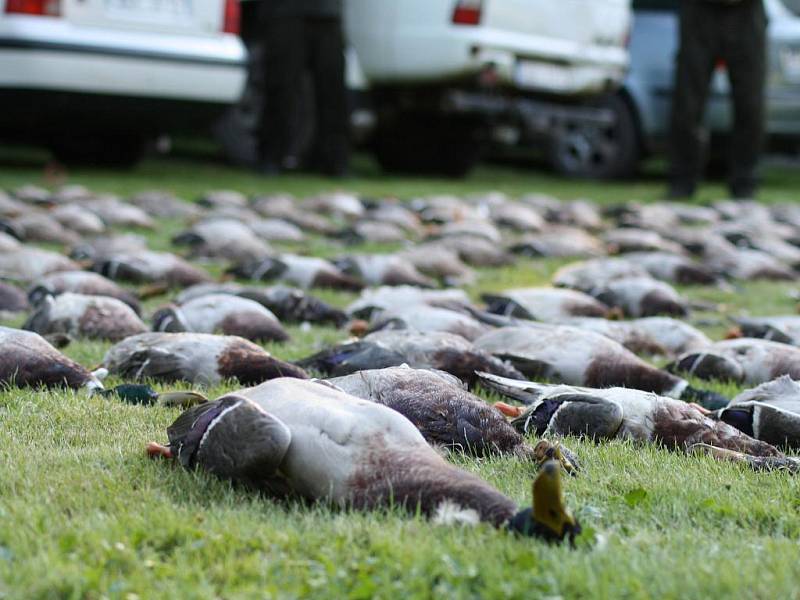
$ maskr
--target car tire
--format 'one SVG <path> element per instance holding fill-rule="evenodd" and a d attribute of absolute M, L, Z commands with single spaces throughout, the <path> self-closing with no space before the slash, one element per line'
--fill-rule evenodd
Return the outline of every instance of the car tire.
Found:
<path fill-rule="evenodd" d="M 472 119 L 448 119 L 440 115 L 413 113 L 402 113 L 391 118 L 379 120 L 373 139 L 373 150 L 378 163 L 384 171 L 393 173 L 433 175 L 444 175 L 450 177 L 462 177 L 469 173 L 479 160 L 483 150 L 482 129 L 480 122 Z"/>
<path fill-rule="evenodd" d="M 635 117 L 625 99 L 618 95 L 614 95 L 603 100 L 598 106 L 613 110 L 615 118 L 613 124 L 606 126 L 598 126 L 587 124 L 573 124 L 566 127 L 552 139 L 549 153 L 551 166 L 561 174 L 574 177 L 604 179 L 628 177 L 636 173 L 641 154 Z"/>
<path fill-rule="evenodd" d="M 132 168 L 141 160 L 144 154 L 147 139 L 138 135 L 118 134 L 120 135 L 98 135 L 61 137 L 51 142 L 50 149 L 57 161 L 67 166 L 91 166 L 121 168 Z"/>

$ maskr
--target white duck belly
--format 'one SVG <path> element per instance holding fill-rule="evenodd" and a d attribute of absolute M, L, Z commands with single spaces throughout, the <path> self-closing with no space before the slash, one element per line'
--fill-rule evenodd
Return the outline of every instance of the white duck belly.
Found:
<path fill-rule="evenodd" d="M 295 491 L 309 498 L 325 498 L 341 503 L 351 500 L 353 479 L 361 468 L 380 461 L 380 454 L 407 451 L 429 453 L 438 458 L 414 425 L 399 413 L 381 405 L 362 400 L 322 383 L 276 379 L 238 393 L 256 403 L 264 410 L 282 421 L 291 430 L 291 441 L 280 470 Z"/>

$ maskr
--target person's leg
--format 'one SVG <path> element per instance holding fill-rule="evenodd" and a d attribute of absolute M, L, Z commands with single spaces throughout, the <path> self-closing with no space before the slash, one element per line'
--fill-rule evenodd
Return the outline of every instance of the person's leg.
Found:
<path fill-rule="evenodd" d="M 302 39 L 303 22 L 301 18 L 283 17 L 264 20 L 262 24 L 264 47 L 263 61 L 264 77 L 264 94 L 259 132 L 259 156 L 263 168 L 278 170 L 290 159 L 296 135 L 297 119 L 295 114 L 305 60 Z"/>
<path fill-rule="evenodd" d="M 689 0 L 682 0 L 680 14 L 680 40 L 674 84 L 670 136 L 670 169 L 669 194 L 672 198 L 693 196 L 700 173 L 703 142 L 703 128 L 702 121 L 709 90 L 711 75 L 714 69 L 715 37 L 713 30 L 714 24 L 708 16 L 713 14 L 706 4 Z"/>
<path fill-rule="evenodd" d="M 341 20 L 331 19 L 311 19 L 313 40 L 311 44 L 311 67 L 314 91 L 314 101 L 316 113 L 316 131 L 312 154 L 316 167 L 326 174 L 339 176 L 346 173 L 349 160 L 349 110 L 345 78 L 345 68 L 344 47 Z"/>
<path fill-rule="evenodd" d="M 734 113 L 733 131 L 731 137 L 730 171 L 729 182 L 730 192 L 734 198 L 753 198 L 757 187 L 757 167 L 763 141 L 765 110 L 765 98 L 764 94 L 766 63 L 766 18 L 762 2 L 758 0 L 747 0 L 740 6 L 732 7 L 723 50 L 730 79 Z"/>

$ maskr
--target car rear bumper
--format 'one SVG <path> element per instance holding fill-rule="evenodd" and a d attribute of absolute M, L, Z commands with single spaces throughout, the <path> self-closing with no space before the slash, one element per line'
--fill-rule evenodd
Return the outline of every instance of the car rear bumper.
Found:
<path fill-rule="evenodd" d="M 246 78 L 246 52 L 240 40 L 233 35 L 171 35 L 141 31 L 119 31 L 75 25 L 60 19 L 17 16 L 0 19 L 0 89 L 30 90 L 34 89 L 131 97 L 155 98 L 215 103 L 233 103 L 239 98 Z"/>

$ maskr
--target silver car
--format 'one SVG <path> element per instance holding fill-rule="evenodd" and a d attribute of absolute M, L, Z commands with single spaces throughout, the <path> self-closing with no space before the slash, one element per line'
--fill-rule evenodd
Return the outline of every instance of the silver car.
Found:
<path fill-rule="evenodd" d="M 678 0 L 633 0 L 634 18 L 630 41 L 631 67 L 622 89 L 614 96 L 603 102 L 616 116 L 613 124 L 608 126 L 567 128 L 553 143 L 551 159 L 555 168 L 565 174 L 600 178 L 625 176 L 634 173 L 642 158 L 665 151 L 667 142 L 676 54 L 678 49 Z M 800 146 L 800 19 L 788 10 L 780 0 L 763 0 L 769 20 L 768 30 L 767 117 L 766 130 L 771 148 L 796 151 Z M 712 157 L 723 147 L 724 135 L 729 130 L 732 118 L 732 108 L 729 98 L 729 86 L 724 67 L 720 65 L 714 75 L 706 120 L 711 136 Z"/>

